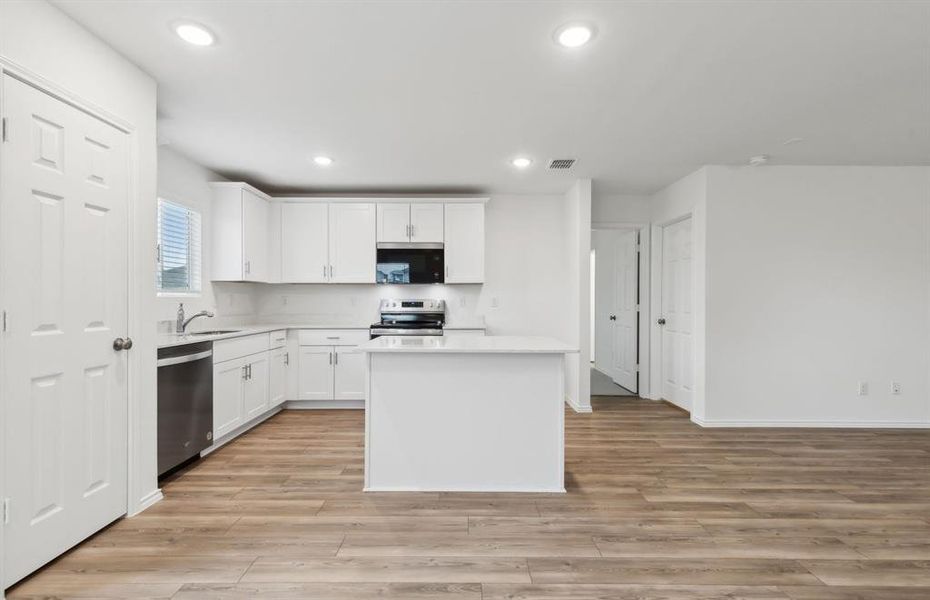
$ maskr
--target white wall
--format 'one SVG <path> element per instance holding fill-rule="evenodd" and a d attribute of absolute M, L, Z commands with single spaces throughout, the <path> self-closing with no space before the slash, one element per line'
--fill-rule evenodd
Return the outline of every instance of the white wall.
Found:
<path fill-rule="evenodd" d="M 590 362 L 591 328 L 590 324 L 591 314 L 591 274 L 590 263 L 591 239 L 592 183 L 590 179 L 579 179 L 567 192 L 564 199 L 564 220 L 562 225 L 566 236 L 564 250 L 568 260 L 568 275 L 564 282 L 564 286 L 569 295 L 567 310 L 559 319 L 564 328 L 563 339 L 573 347 L 579 349 L 579 353 L 566 355 L 566 381 L 568 401 L 577 412 L 591 412 L 590 391 Z"/>
<path fill-rule="evenodd" d="M 157 298 L 155 318 L 160 321 L 170 321 L 170 326 L 174 325 L 179 301 L 183 302 L 188 316 L 205 309 L 215 312 L 216 317 L 209 322 L 203 321 L 193 324 L 192 329 L 223 327 L 254 320 L 257 309 L 254 290 L 256 286 L 244 283 L 212 282 L 210 278 L 212 251 L 212 220 L 211 216 L 212 196 L 208 182 L 221 181 L 225 179 L 166 146 L 159 146 L 158 151 L 158 196 L 182 204 L 200 212 L 202 216 L 202 293 L 194 296 L 162 296 Z"/>
<path fill-rule="evenodd" d="M 655 322 L 661 315 L 661 288 L 662 226 L 685 218 L 692 218 L 692 278 L 694 324 L 692 333 L 693 387 L 691 414 L 694 419 L 703 419 L 705 408 L 705 289 L 705 247 L 707 192 L 707 170 L 703 168 L 658 191 L 651 199 L 651 261 L 649 346 L 650 350 L 649 391 L 647 398 L 660 399 L 662 393 L 661 376 L 661 328 Z"/>
<path fill-rule="evenodd" d="M 930 424 L 930 312 L 930 167 L 803 167 L 775 166 L 758 168 L 709 167 L 707 171 L 707 399 L 705 419 L 709 424 L 758 423 L 789 424 Z M 869 396 L 857 396 L 858 381 L 869 382 Z M 901 395 L 890 394 L 892 380 L 902 383 Z"/>
<path fill-rule="evenodd" d="M 605 195 L 597 194 L 595 188 L 595 194 L 592 200 L 591 221 L 594 226 L 601 224 L 644 224 L 649 222 L 652 216 L 652 200 L 650 196 L 626 194 L 616 195 Z"/>
<path fill-rule="evenodd" d="M 4 0 L 0 5 L 0 55 L 8 64 L 28 70 L 72 95 L 109 113 L 127 123 L 134 129 L 131 146 L 134 157 L 133 181 L 136 192 L 130 197 L 130 211 L 134 225 L 132 233 L 133 253 L 131 264 L 131 322 L 128 330 L 135 343 L 130 359 L 130 379 L 132 387 L 130 414 L 132 421 L 131 440 L 136 452 L 131 458 L 130 477 L 130 512 L 134 511 L 145 501 L 155 498 L 157 493 L 156 438 L 156 351 L 154 314 L 154 267 L 156 172 L 155 120 L 156 116 L 156 88 L 154 80 L 51 5 L 41 0 L 25 1 Z"/>

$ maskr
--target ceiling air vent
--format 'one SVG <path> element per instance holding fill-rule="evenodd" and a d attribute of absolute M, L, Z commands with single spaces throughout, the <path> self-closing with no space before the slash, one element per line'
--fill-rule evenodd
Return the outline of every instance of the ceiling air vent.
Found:
<path fill-rule="evenodd" d="M 548 170 L 565 170 L 570 169 L 573 165 L 576 159 L 553 159 L 549 161 Z"/>

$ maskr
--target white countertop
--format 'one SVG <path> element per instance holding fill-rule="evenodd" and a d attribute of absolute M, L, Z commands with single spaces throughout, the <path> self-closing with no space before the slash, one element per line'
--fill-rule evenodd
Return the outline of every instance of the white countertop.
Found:
<path fill-rule="evenodd" d="M 264 333 L 281 330 L 300 329 L 337 329 L 368 330 L 371 324 L 329 322 L 331 323 L 286 323 L 219 326 L 212 328 L 204 328 L 204 330 L 229 330 L 231 333 L 204 335 L 196 335 L 196 331 L 181 335 L 172 333 L 158 335 L 157 348 L 162 348 L 208 341 L 214 341 Z M 462 322 L 458 322 L 444 325 L 444 329 L 455 330 L 478 329 L 483 330 L 487 328 L 483 324 Z M 209 325 L 206 321 L 203 325 Z"/>
<path fill-rule="evenodd" d="M 556 354 L 575 353 L 579 351 L 558 340 L 546 337 L 525 336 L 383 336 L 357 346 L 359 351 L 377 353 L 467 353 L 484 354 L 503 353 L 541 353 Z"/>

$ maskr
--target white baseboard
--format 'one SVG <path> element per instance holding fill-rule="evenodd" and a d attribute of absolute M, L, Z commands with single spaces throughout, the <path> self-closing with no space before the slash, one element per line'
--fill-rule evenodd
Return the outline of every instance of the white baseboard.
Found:
<path fill-rule="evenodd" d="M 133 513 L 126 515 L 131 517 L 141 513 L 163 499 L 164 497 L 160 488 L 149 493 L 140 500 L 136 509 Z"/>
<path fill-rule="evenodd" d="M 769 420 L 748 421 L 736 420 L 713 420 L 696 418 L 692 415 L 691 421 L 705 428 L 858 428 L 881 429 L 930 429 L 930 422 L 873 421 L 809 421 Z"/>
<path fill-rule="evenodd" d="M 565 398 L 565 402 L 572 408 L 574 412 L 579 413 L 592 413 L 593 411 L 592 406 L 582 406 L 574 401 L 570 396 L 566 395 Z"/>
<path fill-rule="evenodd" d="M 285 409 L 302 410 L 335 409 L 364 409 L 365 405 L 365 400 L 290 400 L 285 403 Z"/>
<path fill-rule="evenodd" d="M 234 430 L 229 432 L 220 438 L 215 440 L 213 444 L 205 450 L 201 451 L 200 456 L 203 457 L 217 450 L 224 445 L 262 422 L 281 412 L 283 406 L 278 406 L 271 410 L 240 426 Z"/>

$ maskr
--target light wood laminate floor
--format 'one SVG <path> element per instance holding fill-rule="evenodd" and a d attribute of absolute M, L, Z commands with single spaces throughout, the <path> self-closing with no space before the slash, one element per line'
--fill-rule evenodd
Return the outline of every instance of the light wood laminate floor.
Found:
<path fill-rule="evenodd" d="M 53 597 L 214 599 L 226 598 L 474 600 L 581 599 L 927 600 L 930 596 L 930 432 L 916 430 L 700 429 L 683 413 L 663 403 L 628 398 L 596 401 L 594 415 L 566 414 L 567 495 L 536 494 L 362 493 L 363 412 L 359 411 L 285 411 L 164 484 L 165 500 L 135 518 L 121 520 L 8 592 L 10 598 Z"/>

